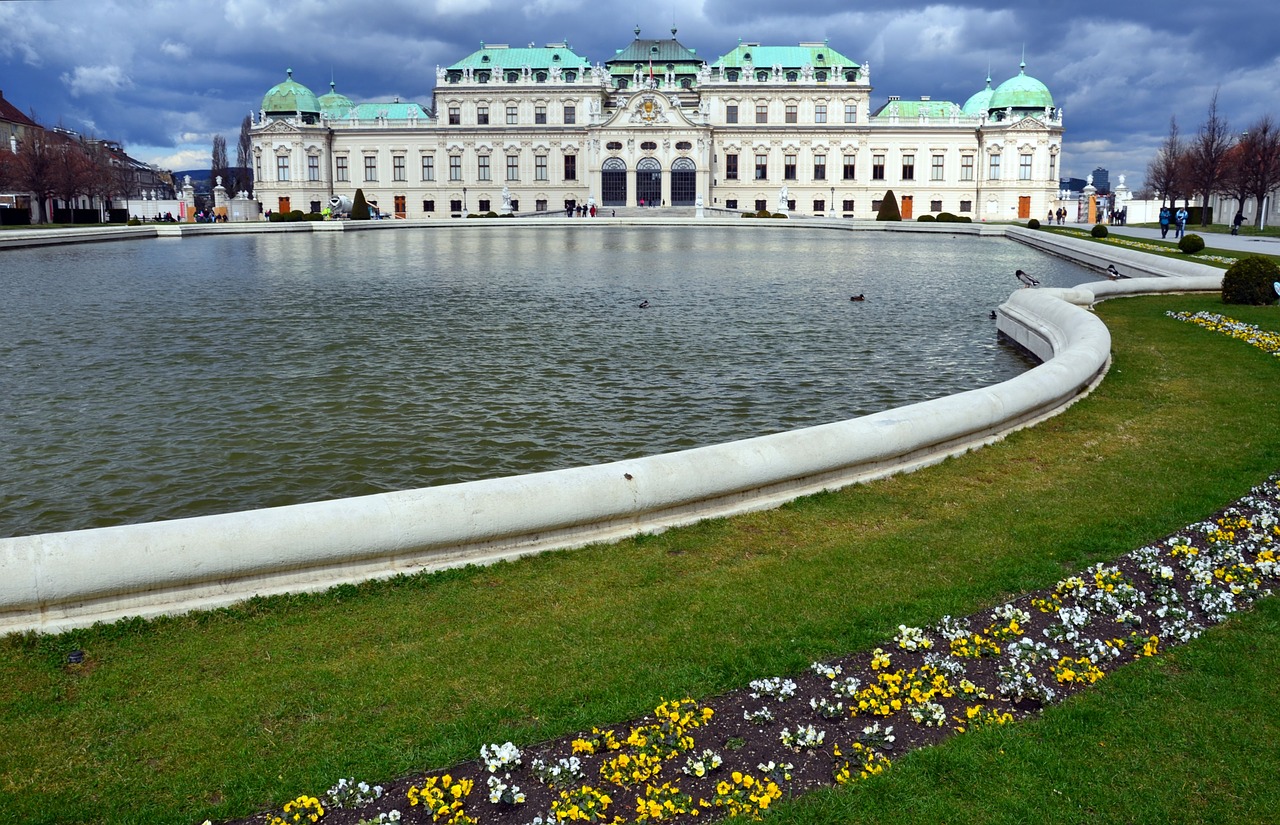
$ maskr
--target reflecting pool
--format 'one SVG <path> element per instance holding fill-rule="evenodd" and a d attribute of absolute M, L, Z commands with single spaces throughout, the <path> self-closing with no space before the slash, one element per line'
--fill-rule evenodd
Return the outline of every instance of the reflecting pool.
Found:
<path fill-rule="evenodd" d="M 681 449 L 853 417 L 1007 380 L 1033 363 L 997 337 L 988 313 L 1019 286 L 1012 273 L 1022 267 L 1052 287 L 1096 279 L 1075 265 L 1001 239 L 803 230 L 549 226 L 221 236 L 41 248 L 4 252 L 0 284 L 7 305 L 0 331 L 0 456 L 0 535 L 17 535 L 230 511 L 552 469 Z"/>

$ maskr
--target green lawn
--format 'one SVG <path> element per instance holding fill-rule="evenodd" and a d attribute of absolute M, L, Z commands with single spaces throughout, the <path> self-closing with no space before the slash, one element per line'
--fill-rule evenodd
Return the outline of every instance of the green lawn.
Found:
<path fill-rule="evenodd" d="M 1165 309 L 1224 310 L 1215 296 L 1118 299 L 1097 308 L 1114 335 L 1115 364 L 1100 388 L 1065 414 L 990 447 L 911 475 L 804 499 L 779 509 L 515 563 L 339 589 L 331 594 L 267 599 L 234 610 L 43 637 L 9 637 L 0 648 L 0 820 L 28 823 L 182 823 L 244 815 L 305 792 L 320 793 L 342 775 L 375 781 L 473 758 L 486 741 L 536 742 L 596 724 L 623 722 L 649 711 L 660 697 L 705 696 L 886 641 L 898 624 L 924 625 L 989 606 L 1161 537 L 1236 498 L 1280 465 L 1280 361 L 1242 343 L 1163 317 Z M 779 812 L 789 820 L 1079 821 L 1109 812 L 1113 821 L 1251 821 L 1280 790 L 1280 748 L 1261 746 L 1276 741 L 1277 607 L 1274 599 L 1188 648 L 1130 668 L 1070 704 L 1014 729 L 958 738 L 904 760 L 880 778 L 804 800 Z M 1227 315 L 1280 330 L 1280 309 L 1231 307 Z M 64 668 L 65 653 L 76 646 L 88 652 L 84 667 Z"/>

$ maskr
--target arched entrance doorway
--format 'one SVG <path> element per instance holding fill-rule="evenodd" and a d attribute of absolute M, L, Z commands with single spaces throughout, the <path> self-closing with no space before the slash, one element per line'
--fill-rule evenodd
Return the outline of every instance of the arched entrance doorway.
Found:
<path fill-rule="evenodd" d="M 603 206 L 626 206 L 628 197 L 627 174 L 627 167 L 624 161 L 614 156 L 605 160 L 602 166 L 602 176 L 601 201 Z"/>
<path fill-rule="evenodd" d="M 655 206 L 662 201 L 662 175 L 660 162 L 653 158 L 647 157 L 640 160 L 637 165 L 636 176 L 636 196 L 638 205 Z"/>
<path fill-rule="evenodd" d="M 697 194 L 696 179 L 696 166 L 692 160 L 686 157 L 676 158 L 671 167 L 671 200 L 672 206 L 691 206 L 695 204 Z"/>

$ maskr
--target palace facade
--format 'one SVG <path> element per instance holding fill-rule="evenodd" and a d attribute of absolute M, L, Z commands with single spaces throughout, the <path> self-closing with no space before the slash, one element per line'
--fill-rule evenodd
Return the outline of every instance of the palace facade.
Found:
<path fill-rule="evenodd" d="M 896 193 L 904 218 L 946 211 L 984 221 L 1040 218 L 1056 203 L 1063 124 L 1048 88 L 1023 71 L 993 88 L 990 80 L 963 104 L 926 98 L 873 103 L 869 65 L 851 60 L 821 41 L 781 47 L 741 42 L 730 52 L 709 62 L 675 39 L 642 39 L 637 28 L 633 42 L 605 63 L 592 63 L 564 44 L 522 48 L 488 44 L 438 73 L 431 106 L 399 100 L 355 103 L 331 86 L 321 97 L 290 77 L 267 92 L 252 129 L 255 194 L 266 210 L 320 211 L 334 195 L 353 197 L 357 188 L 384 213 L 412 219 L 460 217 L 481 211 L 563 212 L 567 205 L 593 203 L 601 207 L 692 206 L 700 200 L 710 209 L 778 211 L 781 204 L 800 214 L 872 219 L 887 190 Z"/>

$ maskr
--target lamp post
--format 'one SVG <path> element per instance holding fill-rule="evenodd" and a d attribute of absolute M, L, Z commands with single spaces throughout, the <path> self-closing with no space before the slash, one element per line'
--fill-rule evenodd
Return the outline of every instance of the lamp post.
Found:
<path fill-rule="evenodd" d="M 464 186 L 462 189 L 463 196 L 462 211 L 465 213 L 467 210 L 466 198 L 467 192 L 467 188 Z"/>
<path fill-rule="evenodd" d="M 829 208 L 831 213 L 833 217 L 837 216 L 837 212 L 834 203 L 834 186 L 830 187 L 831 194 L 831 198 Z"/>

